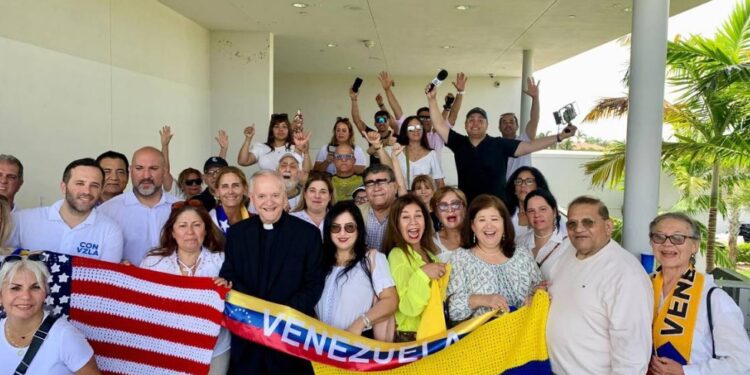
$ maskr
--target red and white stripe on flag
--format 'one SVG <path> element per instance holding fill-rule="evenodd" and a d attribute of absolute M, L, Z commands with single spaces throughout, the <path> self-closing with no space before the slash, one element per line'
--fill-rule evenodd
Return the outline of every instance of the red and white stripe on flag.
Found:
<path fill-rule="evenodd" d="M 223 316 L 225 289 L 216 287 L 210 278 L 186 277 L 168 274 L 80 257 L 72 257 L 69 311 L 70 320 L 87 338 L 94 349 L 98 366 L 103 373 L 130 374 L 207 374 Z"/>

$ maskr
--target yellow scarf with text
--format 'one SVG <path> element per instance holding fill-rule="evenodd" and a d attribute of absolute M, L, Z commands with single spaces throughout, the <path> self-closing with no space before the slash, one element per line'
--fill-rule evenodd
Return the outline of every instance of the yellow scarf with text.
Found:
<path fill-rule="evenodd" d="M 653 335 L 653 345 L 657 356 L 670 358 L 683 365 L 689 364 L 694 331 L 699 308 L 704 281 L 704 275 L 698 272 L 691 266 L 681 277 L 672 291 L 661 306 L 659 306 L 664 280 L 661 272 L 657 272 L 652 280 L 654 295 L 654 319 L 652 331 Z"/>

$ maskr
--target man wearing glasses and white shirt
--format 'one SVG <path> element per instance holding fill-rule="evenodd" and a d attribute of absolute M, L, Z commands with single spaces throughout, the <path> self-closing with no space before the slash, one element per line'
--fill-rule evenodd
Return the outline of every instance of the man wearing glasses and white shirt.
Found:
<path fill-rule="evenodd" d="M 611 238 L 613 225 L 606 206 L 598 199 L 582 195 L 571 202 L 568 211 L 567 230 L 573 249 L 564 252 L 550 270 L 550 288 L 551 302 L 546 330 L 547 342 L 553 372 L 557 374 L 595 375 L 602 374 L 645 374 L 648 368 L 652 347 L 653 290 L 648 276 L 638 260 Z"/>

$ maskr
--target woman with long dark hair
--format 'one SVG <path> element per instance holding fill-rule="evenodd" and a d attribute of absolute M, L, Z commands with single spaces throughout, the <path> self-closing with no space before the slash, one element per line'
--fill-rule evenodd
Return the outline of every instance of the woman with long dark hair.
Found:
<path fill-rule="evenodd" d="M 366 236 L 364 222 L 359 208 L 350 201 L 336 203 L 328 212 L 324 222 L 324 233 L 322 249 L 323 265 L 327 274 L 324 289 L 316 308 L 316 312 L 321 321 L 338 328 L 345 329 L 354 334 L 367 336 L 383 341 L 393 341 L 385 332 L 371 331 L 374 325 L 386 321 L 392 317 L 398 305 L 398 298 L 385 255 L 374 249 L 368 250 L 365 243 Z"/>
<path fill-rule="evenodd" d="M 546 180 L 542 173 L 536 168 L 528 166 L 521 166 L 509 178 L 506 185 L 505 203 L 511 217 L 515 236 L 519 237 L 530 230 L 530 224 L 526 214 L 523 208 L 523 204 L 526 194 L 534 190 L 539 189 L 550 190 Z"/>
<path fill-rule="evenodd" d="M 392 161 L 395 163 L 398 162 L 402 173 L 405 177 L 405 186 L 410 187 L 417 175 L 428 175 L 433 177 L 436 187 L 441 187 L 445 185 L 444 180 L 444 175 L 440 163 L 439 156 L 429 145 L 425 131 L 422 123 L 418 116 L 409 116 L 402 123 L 397 140 L 398 143 L 404 146 L 403 152 L 397 156 L 397 160 Z"/>
<path fill-rule="evenodd" d="M 384 241 L 382 245 L 384 249 L 388 249 L 388 260 L 399 297 L 399 307 L 395 316 L 398 329 L 396 336 L 396 342 L 415 341 L 417 331 L 420 326 L 422 315 L 431 297 L 430 281 L 442 278 L 446 271 L 445 264 L 439 262 L 437 246 L 433 242 L 434 233 L 428 210 L 422 201 L 411 193 L 398 198 L 391 207 Z"/>
<path fill-rule="evenodd" d="M 240 149 L 238 157 L 238 164 L 241 166 L 250 166 L 257 163 L 260 170 L 276 170 L 278 166 L 280 158 L 286 153 L 295 152 L 295 148 L 293 138 L 293 134 L 290 130 L 291 125 L 287 113 L 272 114 L 270 121 L 266 143 L 254 143 L 251 150 L 250 146 L 255 132 L 254 125 L 245 128 L 244 133 L 245 139 Z M 298 153 L 294 153 L 300 165 L 302 165 L 304 156 Z"/>
<path fill-rule="evenodd" d="M 224 279 L 218 277 L 220 269 L 224 261 L 224 237 L 219 229 L 213 223 L 208 213 L 199 200 L 189 200 L 174 203 L 169 217 L 162 230 L 159 247 L 150 251 L 141 263 L 140 267 L 166 273 L 185 276 L 208 277 L 213 277 L 216 284 L 231 287 Z M 222 328 L 215 346 L 209 374 L 225 374 L 228 368 L 229 362 L 230 336 L 228 331 Z"/>

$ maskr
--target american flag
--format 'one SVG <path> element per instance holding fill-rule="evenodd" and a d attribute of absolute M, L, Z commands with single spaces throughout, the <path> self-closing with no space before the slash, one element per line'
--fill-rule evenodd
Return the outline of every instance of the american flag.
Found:
<path fill-rule="evenodd" d="M 50 293 L 46 302 L 53 312 L 65 316 L 85 335 L 95 351 L 97 364 L 102 373 L 122 374 L 207 374 L 223 316 L 225 289 L 216 286 L 207 278 L 177 276 L 124 265 L 109 263 L 87 258 L 47 252 L 46 261 L 51 273 L 49 281 Z"/>

